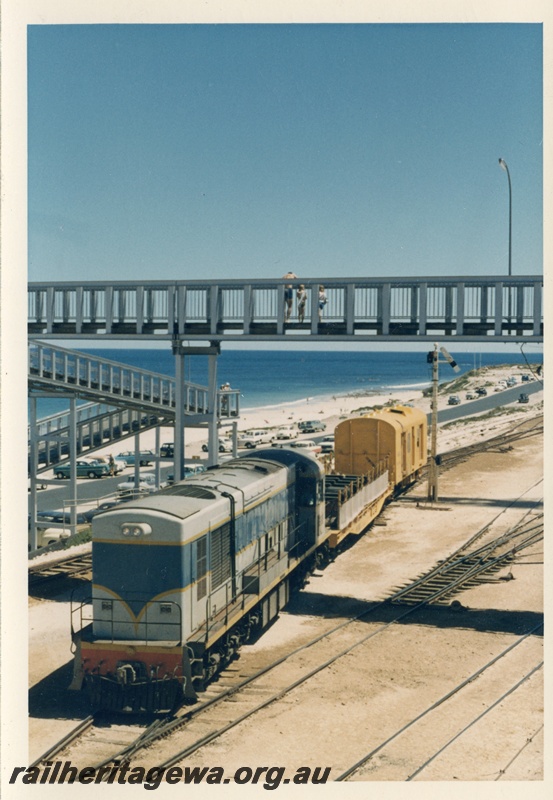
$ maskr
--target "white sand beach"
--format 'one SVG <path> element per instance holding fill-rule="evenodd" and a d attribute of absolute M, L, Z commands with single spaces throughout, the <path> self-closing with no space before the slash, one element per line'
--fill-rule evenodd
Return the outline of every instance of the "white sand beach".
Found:
<path fill-rule="evenodd" d="M 306 398 L 303 403 L 293 402 L 275 407 L 243 410 L 237 422 L 238 431 L 264 428 L 275 429 L 281 426 L 293 426 L 302 421 L 315 419 L 325 422 L 328 433 L 332 433 L 335 427 L 341 420 L 392 404 L 409 404 L 419 408 L 426 413 L 430 413 L 430 396 L 424 396 L 421 390 L 404 389 L 382 394 L 355 392 L 322 399 L 316 397 Z M 527 405 L 520 405 L 515 402 L 501 408 L 496 415 L 490 417 L 489 412 L 481 412 L 454 423 L 440 423 L 439 451 L 443 452 L 484 436 L 491 437 L 520 419 L 524 419 L 543 408 L 543 390 L 531 394 Z M 522 364 L 515 367 L 511 365 L 482 368 L 442 384 L 438 398 L 438 410 L 446 407 L 450 393 L 457 393 L 465 406 L 472 401 L 465 401 L 465 393 L 477 386 L 485 386 L 491 395 L 498 381 L 513 375 L 517 380 L 517 386 L 524 392 L 524 384 L 520 381 L 523 373 L 535 378 L 527 365 Z M 185 458 L 202 457 L 201 445 L 207 441 L 207 428 L 185 428 Z M 100 456 L 135 448 L 132 437 L 115 444 L 111 444 L 95 452 Z M 139 435 L 141 449 L 155 450 L 156 433 L 152 430 Z M 175 440 L 173 427 L 161 428 L 160 440 L 161 444 Z M 232 424 L 221 423 L 221 436 L 231 435 Z M 485 415 L 487 420 L 484 428 L 480 418 Z M 458 381 L 461 387 L 455 387 Z"/>

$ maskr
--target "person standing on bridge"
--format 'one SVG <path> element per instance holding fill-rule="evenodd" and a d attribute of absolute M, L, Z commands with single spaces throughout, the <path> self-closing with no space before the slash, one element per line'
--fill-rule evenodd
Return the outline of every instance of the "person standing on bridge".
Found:
<path fill-rule="evenodd" d="M 303 323 L 304 321 L 306 301 L 307 301 L 307 295 L 305 287 L 302 283 L 298 288 L 296 293 L 297 303 L 298 319 L 299 323 Z"/>
<path fill-rule="evenodd" d="M 327 302 L 327 295 L 326 297 L 325 289 L 323 285 L 319 285 L 318 303 L 319 313 L 319 322 L 322 318 L 322 314 L 324 307 Z"/>
<path fill-rule="evenodd" d="M 289 321 L 291 315 L 293 300 L 293 288 L 292 284 L 286 284 L 284 292 L 285 310 L 285 314 L 284 321 L 287 322 Z M 289 280 L 296 279 L 297 277 L 293 272 L 289 271 L 282 277 Z"/>

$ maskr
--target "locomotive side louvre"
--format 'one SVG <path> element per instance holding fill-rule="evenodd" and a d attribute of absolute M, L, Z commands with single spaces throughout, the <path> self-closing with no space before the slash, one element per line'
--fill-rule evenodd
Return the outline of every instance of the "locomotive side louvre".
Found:
<path fill-rule="evenodd" d="M 96 516 L 93 526 L 93 579 L 92 618 L 86 616 L 84 603 L 75 613 L 81 617 L 73 627 L 73 641 L 76 649 L 73 688 L 79 688 L 85 679 L 93 702 L 113 710 L 124 708 L 158 710 L 182 696 L 193 698 L 196 691 L 238 647 L 240 636 L 259 621 L 266 625 L 287 602 L 289 594 L 288 576 L 314 546 L 313 533 L 325 532 L 296 512 L 296 464 L 312 460 L 297 454 L 290 463 L 260 458 L 238 459 L 173 486 L 157 494 Z M 322 484 L 322 468 L 313 459 L 310 465 L 313 494 L 304 501 L 314 519 L 317 515 L 316 496 Z M 239 622 L 245 630 L 225 636 Z M 306 494 L 306 482 L 300 478 L 300 494 Z M 157 691 L 164 682 L 162 695 Z"/>
<path fill-rule="evenodd" d="M 325 563 L 347 535 L 363 533 L 398 486 L 406 485 L 426 461 L 426 416 L 411 407 L 397 407 L 379 413 L 342 422 L 335 430 L 335 474 L 326 476 L 315 458 L 291 448 L 257 450 L 254 456 L 241 456 L 151 495 L 97 515 L 93 521 L 93 597 L 72 611 L 72 635 L 75 651 L 73 689 L 86 683 L 94 706 L 112 710 L 169 710 L 185 699 L 195 699 L 207 680 L 231 660 L 253 630 L 263 629 L 288 602 L 292 581 L 299 585 L 314 567 Z"/>

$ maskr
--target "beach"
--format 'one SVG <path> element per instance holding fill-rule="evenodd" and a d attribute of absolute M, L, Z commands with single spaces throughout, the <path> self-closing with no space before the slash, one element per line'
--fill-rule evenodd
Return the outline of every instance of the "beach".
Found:
<path fill-rule="evenodd" d="M 237 425 L 238 432 L 254 429 L 267 429 L 276 431 L 280 426 L 296 426 L 300 421 L 317 420 L 325 422 L 327 434 L 332 434 L 336 425 L 344 419 L 373 411 L 388 405 L 410 404 L 426 413 L 430 412 L 431 398 L 420 389 L 399 389 L 383 393 L 357 391 L 326 397 L 308 397 L 303 401 L 295 401 L 274 406 L 242 409 Z M 488 412 L 476 413 L 457 423 L 439 423 L 439 451 L 444 452 L 482 438 L 494 436 L 513 424 L 543 409 L 543 390 L 530 395 L 528 405 L 509 404 L 491 418 Z M 524 385 L 521 381 L 521 374 L 533 375 L 527 366 L 505 366 L 484 367 L 462 376 L 462 389 L 457 389 L 455 378 L 441 385 L 438 397 L 438 411 L 447 407 L 449 394 L 455 391 L 465 405 L 465 393 L 477 386 L 486 386 L 490 395 L 499 381 L 512 375 L 516 377 L 520 392 L 524 391 Z M 207 428 L 195 428 L 185 427 L 185 459 L 194 459 L 205 456 L 201 448 L 207 440 Z M 94 453 L 105 456 L 134 448 L 132 437 L 119 443 L 112 443 Z M 140 450 L 155 450 L 156 434 L 155 429 L 139 434 Z M 170 426 L 161 428 L 160 444 L 174 441 L 174 428 Z M 221 422 L 220 436 L 231 435 L 232 423 Z M 487 420 L 484 429 L 481 422 L 484 414 Z"/>

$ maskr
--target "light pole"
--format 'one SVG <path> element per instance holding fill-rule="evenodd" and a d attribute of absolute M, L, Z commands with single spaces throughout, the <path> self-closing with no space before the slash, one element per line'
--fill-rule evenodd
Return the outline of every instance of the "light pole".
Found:
<path fill-rule="evenodd" d="M 509 190 L 509 241 L 508 272 L 509 278 L 512 274 L 512 190 L 510 174 L 507 163 L 501 158 L 499 158 L 499 166 L 507 173 Z"/>
<path fill-rule="evenodd" d="M 509 230 L 508 253 L 508 274 L 510 278 L 512 274 L 512 187 L 509 169 L 507 164 L 503 158 L 499 158 L 499 166 L 507 173 L 509 190 Z M 510 334 L 511 312 L 511 288 L 509 285 L 508 290 L 508 316 L 509 332 Z"/>

